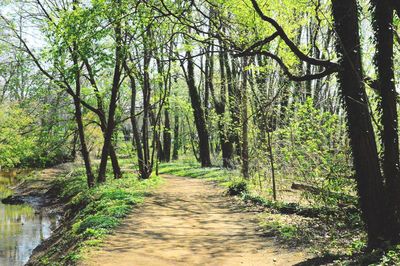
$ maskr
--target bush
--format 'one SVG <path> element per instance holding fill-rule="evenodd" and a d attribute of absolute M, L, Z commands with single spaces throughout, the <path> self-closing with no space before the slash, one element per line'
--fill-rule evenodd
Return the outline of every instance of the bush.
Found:
<path fill-rule="evenodd" d="M 248 192 L 248 188 L 247 183 L 243 180 L 235 180 L 237 181 L 232 181 L 228 186 L 227 194 L 231 196 L 234 196 L 241 195 Z"/>
<path fill-rule="evenodd" d="M 322 202 L 322 203 L 335 205 L 342 200 L 340 196 L 349 194 L 354 191 L 354 181 L 351 177 L 353 176 L 351 154 L 347 137 L 343 136 L 343 132 L 346 130 L 345 124 L 340 121 L 338 116 L 329 112 L 322 112 L 315 107 L 311 97 L 304 103 L 295 105 L 294 109 L 290 111 L 290 118 L 286 126 L 276 131 L 275 135 L 274 148 L 276 163 L 281 175 L 291 177 L 307 184 L 318 187 L 321 192 L 320 194 L 305 193 L 306 196 Z"/>

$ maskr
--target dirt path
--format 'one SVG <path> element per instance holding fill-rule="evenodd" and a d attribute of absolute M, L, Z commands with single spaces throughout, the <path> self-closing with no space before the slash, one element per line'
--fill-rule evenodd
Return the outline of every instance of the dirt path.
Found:
<path fill-rule="evenodd" d="M 166 183 L 150 197 L 146 202 L 127 217 L 122 226 L 117 229 L 114 235 L 108 237 L 103 246 L 99 249 L 90 253 L 82 265 L 91 266 L 99 265 L 106 266 L 110 265 L 127 266 L 159 266 L 224 265 L 228 266 L 241 265 L 280 265 L 285 266 L 304 261 L 306 255 L 299 252 L 293 252 L 279 248 L 273 241 L 261 236 L 257 231 L 256 214 L 244 210 L 222 195 L 222 190 L 205 181 L 171 176 L 166 176 Z"/>

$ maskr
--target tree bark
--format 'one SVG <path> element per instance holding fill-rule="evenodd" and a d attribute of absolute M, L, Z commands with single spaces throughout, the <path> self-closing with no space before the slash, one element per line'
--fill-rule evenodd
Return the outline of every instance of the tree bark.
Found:
<path fill-rule="evenodd" d="M 236 85 L 236 80 L 234 80 L 234 76 L 233 72 L 229 63 L 229 58 L 227 53 L 224 53 L 224 62 L 226 73 L 227 86 L 228 90 L 228 95 L 229 111 L 232 123 L 229 127 L 227 135 L 228 133 L 229 142 L 236 145 L 235 149 L 238 156 L 240 155 L 240 147 L 239 134 L 240 114 L 239 109 L 240 103 L 237 102 L 238 96 L 238 89 Z"/>
<path fill-rule="evenodd" d="M 194 63 L 190 52 L 187 52 L 187 68 L 186 81 L 188 86 L 191 103 L 193 110 L 194 118 L 199 139 L 199 146 L 201 165 L 203 167 L 211 167 L 210 149 L 209 140 L 209 136 L 203 110 L 201 104 L 200 97 L 195 84 L 194 71 Z"/>
<path fill-rule="evenodd" d="M 136 104 L 136 87 L 135 80 L 131 74 L 130 72 L 128 75 L 130 79 L 131 91 L 131 97 L 130 118 L 132 127 L 133 135 L 132 143 L 133 147 L 136 147 L 137 157 L 139 169 L 139 173 L 141 176 L 141 178 L 145 178 L 144 168 L 144 162 L 143 151 L 140 134 L 137 123 L 135 106 Z M 125 69 L 129 72 L 126 63 L 125 65 Z"/>
<path fill-rule="evenodd" d="M 214 100 L 215 109 L 218 116 L 218 123 L 220 143 L 222 154 L 223 168 L 232 168 L 233 166 L 232 162 L 233 158 L 233 145 L 229 136 L 230 129 L 230 125 L 225 122 L 224 118 L 226 110 L 226 90 L 227 82 L 225 70 L 225 52 L 222 48 L 219 55 L 220 74 L 221 78 L 220 95 L 220 100 L 218 100 L 214 94 L 214 90 L 212 81 L 210 85 L 211 90 Z M 212 72 L 214 71 L 213 66 L 213 60 L 214 59 L 210 58 L 210 79 L 213 79 Z"/>
<path fill-rule="evenodd" d="M 118 21 L 115 27 L 115 42 L 116 46 L 115 51 L 115 62 L 113 78 L 109 108 L 107 123 L 107 127 L 104 136 L 104 142 L 101 155 L 101 159 L 99 168 L 98 181 L 100 183 L 106 182 L 106 173 L 107 161 L 110 151 L 111 143 L 114 130 L 115 126 L 115 115 L 117 104 L 117 97 L 119 89 L 122 70 L 122 36 L 121 25 Z M 121 1 L 116 0 L 116 4 L 119 5 Z"/>
<path fill-rule="evenodd" d="M 95 94 L 97 103 L 97 108 L 99 112 L 96 113 L 99 118 L 100 122 L 100 126 L 104 137 L 107 129 L 107 124 L 104 107 L 103 100 L 100 95 L 92 68 L 87 58 L 83 58 L 83 60 L 88 72 L 89 80 L 94 89 Z M 115 151 L 114 145 L 111 142 L 110 147 L 110 159 L 111 159 L 114 176 L 114 178 L 119 179 L 117 178 L 122 178 L 122 174 L 121 169 L 119 165 L 118 158 Z"/>
<path fill-rule="evenodd" d="M 383 173 L 385 181 L 385 189 L 387 200 L 386 209 L 387 207 L 387 215 L 389 223 L 386 227 L 387 231 L 387 237 L 394 244 L 400 240 L 400 227 L 399 223 L 400 205 L 400 171 L 399 150 L 397 102 L 397 95 L 395 85 L 394 66 L 393 62 L 394 54 L 394 37 L 392 25 L 394 21 L 394 10 L 390 3 L 391 0 L 372 0 L 373 25 L 375 32 L 376 52 L 375 59 L 375 63 L 378 76 L 377 84 L 381 99 L 381 119 L 382 127 L 381 137 L 383 149 Z"/>
<path fill-rule="evenodd" d="M 241 153 L 242 169 L 242 173 L 244 178 L 249 179 L 250 175 L 249 174 L 249 168 L 248 139 L 248 110 L 247 103 L 248 99 L 247 92 L 247 88 L 248 70 L 246 69 L 247 65 L 247 58 L 243 58 L 243 72 L 242 89 L 240 93 L 241 95 L 241 122 Z"/>
<path fill-rule="evenodd" d="M 171 135 L 171 131 L 170 116 L 168 107 L 166 107 L 164 111 L 164 122 L 163 141 L 163 142 L 164 162 L 169 162 L 171 158 L 171 140 L 172 142 Z"/>
<path fill-rule="evenodd" d="M 157 152 L 157 156 L 155 157 L 159 160 L 157 161 L 165 161 L 165 156 L 163 148 L 163 143 L 161 140 L 160 122 L 157 118 L 153 111 L 151 111 L 149 112 L 150 116 L 150 122 L 153 129 L 154 141 L 153 139 L 152 143 L 154 147 L 154 144 Z"/>
<path fill-rule="evenodd" d="M 75 94 L 73 98 L 75 109 L 75 118 L 77 125 L 78 133 L 81 146 L 81 152 L 85 167 L 87 179 L 89 189 L 95 185 L 95 180 L 91 165 L 90 156 L 85 139 L 84 128 L 82 117 L 81 102 L 80 98 L 81 94 L 81 83 L 80 79 L 81 77 L 81 73 L 79 64 L 78 59 L 78 46 L 77 42 L 74 42 L 73 45 L 72 57 L 74 65 L 75 71 Z M 77 0 L 74 0 L 73 7 L 75 10 L 78 3 Z"/>
<path fill-rule="evenodd" d="M 143 82 L 142 86 L 143 96 L 143 109 L 144 107 L 143 114 L 142 136 L 143 158 L 143 166 L 144 168 L 142 174 L 141 172 L 142 179 L 146 179 L 150 177 L 152 171 L 151 167 L 150 158 L 149 135 L 149 124 L 151 121 L 151 109 L 150 111 L 151 106 L 150 102 L 151 98 L 151 89 L 149 72 L 149 68 L 151 59 L 151 55 L 149 49 L 149 45 L 150 31 L 148 31 L 143 39 L 144 44 L 143 65 Z"/>
<path fill-rule="evenodd" d="M 180 140 L 179 129 L 179 116 L 176 114 L 175 113 L 174 120 L 174 134 L 173 147 L 173 151 L 172 158 L 173 160 L 177 160 L 179 155 Z"/>
<path fill-rule="evenodd" d="M 332 12 L 334 20 L 334 25 L 337 36 L 337 42 L 336 49 L 340 59 L 338 77 L 342 99 L 347 116 L 347 121 L 350 143 L 352 149 L 355 173 L 360 206 L 362 213 L 363 219 L 367 228 L 368 240 L 368 244 L 369 248 L 375 248 L 381 246 L 384 238 L 384 228 L 385 228 L 383 208 L 384 204 L 383 197 L 383 184 L 379 164 L 377 148 L 367 102 L 367 98 L 363 81 L 363 75 L 361 57 L 357 4 L 357 0 L 332 0 Z"/>

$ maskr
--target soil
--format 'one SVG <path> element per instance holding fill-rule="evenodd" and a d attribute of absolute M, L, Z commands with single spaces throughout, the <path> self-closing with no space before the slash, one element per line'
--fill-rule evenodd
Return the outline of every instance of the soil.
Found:
<path fill-rule="evenodd" d="M 34 171 L 32 174 L 37 175 L 32 179 L 27 179 L 22 181 L 12 188 L 14 193 L 10 196 L 1 200 L 3 204 L 27 204 L 31 205 L 34 209 L 39 209 L 48 213 L 57 213 L 62 212 L 62 205 L 58 205 L 56 201 L 58 195 L 54 194 L 57 192 L 51 190 L 52 186 L 52 181 L 58 176 L 63 173 L 70 172 L 74 164 L 72 163 L 65 163 L 56 166 L 38 171 Z"/>
<path fill-rule="evenodd" d="M 165 184 L 146 199 L 145 203 L 133 211 L 116 230 L 113 235 L 109 236 L 100 247 L 89 252 L 86 257 L 80 265 L 85 266 L 93 266 L 97 265 L 108 266 L 115 265 L 122 266 L 126 265 L 145 266 L 216 265 L 220 266 L 251 265 L 293 265 L 307 260 L 307 254 L 297 250 L 289 250 L 281 247 L 271 238 L 265 237 L 258 226 L 257 212 L 247 208 L 223 194 L 223 190 L 209 182 L 202 180 L 171 176 L 164 176 L 166 180 Z"/>

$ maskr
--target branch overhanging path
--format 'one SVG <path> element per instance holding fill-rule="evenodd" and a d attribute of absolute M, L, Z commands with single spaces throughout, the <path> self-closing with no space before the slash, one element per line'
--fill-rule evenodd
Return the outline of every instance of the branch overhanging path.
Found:
<path fill-rule="evenodd" d="M 276 20 L 264 14 L 256 0 L 250 0 L 258 16 L 264 21 L 270 24 L 275 30 L 273 34 L 243 50 L 237 47 L 234 48 L 238 50 L 234 56 L 234 57 L 238 57 L 262 55 L 272 59 L 280 66 L 283 72 L 290 80 L 298 82 L 315 80 L 325 77 L 337 72 L 339 67 L 337 63 L 327 60 L 319 59 L 311 57 L 302 52 L 299 48 L 288 36 Z M 275 40 L 279 36 L 281 39 L 297 58 L 302 62 L 307 64 L 324 68 L 321 72 L 305 75 L 298 76 L 291 73 L 288 67 L 280 57 L 270 52 L 262 50 L 263 46 Z"/>

